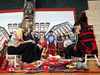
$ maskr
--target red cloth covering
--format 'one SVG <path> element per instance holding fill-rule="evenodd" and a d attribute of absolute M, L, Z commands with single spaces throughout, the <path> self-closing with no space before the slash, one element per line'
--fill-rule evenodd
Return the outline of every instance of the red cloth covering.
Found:
<path fill-rule="evenodd" d="M 32 68 L 37 68 L 36 65 L 36 63 L 35 63 L 31 65 L 24 66 L 23 69 Z"/>
<path fill-rule="evenodd" d="M 58 65 L 56 66 L 60 66 L 64 63 L 58 62 L 48 62 L 50 61 L 42 63 L 41 67 L 39 68 L 44 68 L 46 66 L 53 66 Z"/>
<path fill-rule="evenodd" d="M 40 43 L 40 39 L 38 42 L 39 45 L 43 45 L 41 46 L 44 47 L 46 50 L 47 48 L 47 42 L 44 40 L 43 44 Z"/>
<path fill-rule="evenodd" d="M 1 56 L 0 57 L 0 70 L 7 70 L 8 66 L 8 62 L 9 63 L 7 59 L 6 59 Z"/>
<path fill-rule="evenodd" d="M 57 55 L 56 52 L 56 47 L 54 43 L 53 42 L 53 47 L 52 54 L 53 56 Z M 51 50 L 50 52 L 51 48 L 51 44 L 50 42 L 48 46 L 47 56 L 48 58 L 50 53 L 51 55 Z"/>

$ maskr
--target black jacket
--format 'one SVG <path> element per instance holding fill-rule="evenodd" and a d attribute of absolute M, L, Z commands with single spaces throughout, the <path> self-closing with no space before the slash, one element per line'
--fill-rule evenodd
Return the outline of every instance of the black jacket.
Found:
<path fill-rule="evenodd" d="M 26 38 L 25 39 L 26 41 L 31 39 L 32 41 L 33 39 L 36 43 L 37 45 L 38 43 L 38 39 L 35 35 L 34 38 L 34 40 L 31 34 L 27 34 Z"/>

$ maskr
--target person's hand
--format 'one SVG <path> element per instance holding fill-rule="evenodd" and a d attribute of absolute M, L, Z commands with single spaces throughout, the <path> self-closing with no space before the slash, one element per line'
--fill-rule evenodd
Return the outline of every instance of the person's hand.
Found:
<path fill-rule="evenodd" d="M 35 44 L 35 41 L 30 39 L 29 42 L 33 42 L 31 43 Z"/>
<path fill-rule="evenodd" d="M 39 44 L 38 46 L 41 51 L 42 47 L 41 44 L 40 46 Z"/>
<path fill-rule="evenodd" d="M 50 43 L 52 43 L 51 41 Z"/>
<path fill-rule="evenodd" d="M 75 42 L 72 42 L 72 44 L 75 44 Z"/>

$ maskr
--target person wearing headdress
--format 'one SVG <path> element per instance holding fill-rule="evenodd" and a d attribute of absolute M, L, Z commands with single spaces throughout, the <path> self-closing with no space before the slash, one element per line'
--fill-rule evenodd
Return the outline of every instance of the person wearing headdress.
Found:
<path fill-rule="evenodd" d="M 49 36 L 48 34 L 47 41 L 49 42 L 47 55 L 48 58 L 49 54 L 50 54 L 54 56 L 56 55 L 56 47 L 54 42 L 55 40 L 55 36 L 53 35 L 53 31 L 48 32 L 51 34 Z"/>

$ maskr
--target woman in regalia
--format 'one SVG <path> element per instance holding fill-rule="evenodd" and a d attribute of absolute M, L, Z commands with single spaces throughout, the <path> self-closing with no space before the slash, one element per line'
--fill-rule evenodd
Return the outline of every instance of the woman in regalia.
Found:
<path fill-rule="evenodd" d="M 70 54 L 76 58 L 74 59 L 79 59 L 77 60 L 82 61 L 82 56 L 85 54 L 96 54 L 97 58 L 98 56 L 98 49 L 96 44 L 95 37 L 93 31 L 89 25 L 87 25 L 84 23 L 80 21 L 77 21 L 74 25 L 78 34 L 76 38 L 76 43 L 73 45 L 69 45 L 67 48 L 68 51 L 69 49 Z"/>

